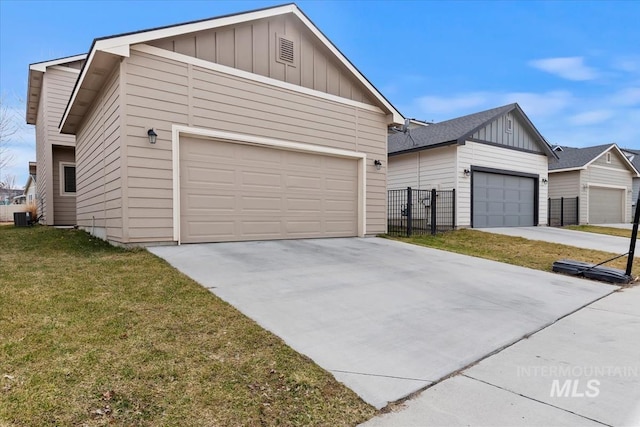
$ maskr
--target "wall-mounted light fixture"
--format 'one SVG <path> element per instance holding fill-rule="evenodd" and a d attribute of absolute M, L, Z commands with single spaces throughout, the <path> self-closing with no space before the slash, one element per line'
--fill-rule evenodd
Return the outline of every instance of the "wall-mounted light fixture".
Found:
<path fill-rule="evenodd" d="M 379 160 L 374 160 L 374 165 L 376 169 L 376 170 L 380 170 L 382 165 L 382 162 Z"/>
<path fill-rule="evenodd" d="M 548 183 L 548 179 L 546 178 L 542 178 L 541 181 L 543 185 L 547 185 Z"/>
<path fill-rule="evenodd" d="M 465 168 L 463 171 L 463 173 L 465 177 L 469 177 L 471 172 L 469 169 Z"/>
<path fill-rule="evenodd" d="M 147 134 L 149 139 L 149 143 L 151 144 L 155 144 L 157 140 L 157 134 L 154 130 L 153 128 L 152 128 L 148 130 Z"/>

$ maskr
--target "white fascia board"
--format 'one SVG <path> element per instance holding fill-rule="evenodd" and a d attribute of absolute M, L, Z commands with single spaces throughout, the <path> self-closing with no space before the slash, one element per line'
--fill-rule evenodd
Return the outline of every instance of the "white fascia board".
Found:
<path fill-rule="evenodd" d="M 31 64 L 28 69 L 35 71 L 46 72 L 46 68 L 49 67 L 61 64 L 78 61 L 86 58 L 88 54 L 83 54 L 59 59 Z"/>
<path fill-rule="evenodd" d="M 207 20 L 198 22 L 182 24 L 154 30 L 150 30 L 132 34 L 103 39 L 96 42 L 96 46 L 100 45 L 100 49 L 105 51 L 110 48 L 143 43 L 154 40 L 166 38 L 194 32 L 202 31 L 225 26 L 233 25 L 259 19 L 266 18 L 292 12 L 298 9 L 295 5 L 286 5 L 284 6 L 252 12 L 244 13 L 218 18 L 214 18 Z"/>
<path fill-rule="evenodd" d="M 558 169 L 554 170 L 550 170 L 549 169 L 548 174 L 573 171 L 585 170 L 587 168 L 585 167 L 574 167 L 572 168 Z"/>
<path fill-rule="evenodd" d="M 70 111 L 73 105 L 84 80 L 89 69 L 96 52 L 95 45 L 88 55 L 86 63 L 82 69 L 66 107 L 58 128 L 58 131 L 61 132 L 65 124 L 68 117 Z"/>
<path fill-rule="evenodd" d="M 387 109 L 390 113 L 392 117 L 392 123 L 388 124 L 404 124 L 404 118 L 382 95 L 347 59 L 323 34 L 296 6 L 291 10 L 312 32 L 343 64 Z"/>

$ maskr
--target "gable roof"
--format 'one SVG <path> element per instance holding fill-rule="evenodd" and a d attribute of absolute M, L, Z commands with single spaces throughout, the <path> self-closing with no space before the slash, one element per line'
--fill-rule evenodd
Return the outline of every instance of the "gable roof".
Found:
<path fill-rule="evenodd" d="M 621 150 L 637 170 L 640 171 L 640 150 L 621 148 Z M 630 154 L 631 158 L 629 156 Z"/>
<path fill-rule="evenodd" d="M 74 133 L 79 118 L 83 117 L 96 94 L 95 88 L 103 85 L 107 77 L 107 71 L 111 69 L 121 57 L 128 57 L 130 53 L 130 46 L 169 37 L 238 24 L 259 19 L 288 14 L 294 14 L 311 32 L 342 64 L 367 90 L 389 116 L 388 124 L 401 124 L 404 120 L 403 116 L 312 22 L 294 3 L 234 14 L 221 16 L 179 24 L 94 39 L 88 54 L 88 58 L 81 72 L 62 117 L 59 127 L 62 133 Z"/>
<path fill-rule="evenodd" d="M 398 133 L 388 136 L 388 154 L 397 154 L 418 151 L 448 145 L 463 145 L 472 134 L 498 118 L 510 112 L 516 112 L 529 129 L 539 140 L 546 155 L 555 159 L 555 154 L 547 142 L 531 122 L 517 103 L 503 106 L 429 125 L 408 130 L 406 133 Z"/>
<path fill-rule="evenodd" d="M 30 64 L 29 67 L 28 86 L 26 108 L 26 120 L 27 124 L 35 124 L 37 119 L 37 114 L 38 106 L 41 94 L 42 84 L 42 77 L 48 67 L 84 60 L 88 56 L 85 54 L 81 54 L 72 56 L 54 59 Z"/>
<path fill-rule="evenodd" d="M 639 173 L 638 170 L 624 154 L 616 144 L 605 144 L 597 146 L 578 148 L 562 146 L 560 151 L 557 151 L 558 161 L 549 165 L 549 172 L 561 172 L 585 169 L 607 152 L 611 151 L 616 152 L 624 159 L 623 162 L 637 177 Z"/>

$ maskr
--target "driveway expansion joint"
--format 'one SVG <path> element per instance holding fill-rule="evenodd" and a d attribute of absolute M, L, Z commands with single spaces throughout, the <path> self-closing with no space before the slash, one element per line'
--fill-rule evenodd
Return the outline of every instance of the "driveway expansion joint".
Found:
<path fill-rule="evenodd" d="M 331 369 L 328 371 L 333 372 L 349 374 L 366 376 L 375 377 L 387 378 L 403 380 L 417 381 L 424 382 L 435 383 L 437 380 L 403 377 L 390 375 L 378 374 L 360 372 L 341 370 Z"/>

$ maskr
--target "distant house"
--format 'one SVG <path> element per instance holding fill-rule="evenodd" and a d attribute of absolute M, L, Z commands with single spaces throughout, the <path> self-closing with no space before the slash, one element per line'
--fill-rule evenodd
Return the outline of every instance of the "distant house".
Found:
<path fill-rule="evenodd" d="M 621 150 L 633 165 L 637 171 L 640 171 L 640 150 L 633 149 L 621 148 Z M 633 184 L 632 201 L 632 207 L 635 208 L 639 193 L 640 193 L 640 176 L 635 176 L 637 177 L 633 177 Z"/>
<path fill-rule="evenodd" d="M 63 112 L 86 57 L 86 54 L 31 64 L 29 68 L 26 122 L 36 126 L 36 164 L 39 178 L 36 199 L 41 222 L 48 225 L 74 225 L 76 221 L 75 148 L 75 139 L 73 135 L 60 134 L 58 128 Z"/>
<path fill-rule="evenodd" d="M 23 191 L 22 189 L 14 189 L 0 188 L 0 204 L 7 205 L 14 204 L 14 199 L 17 197 L 22 195 Z"/>
<path fill-rule="evenodd" d="M 25 203 L 37 203 L 37 162 L 29 162 L 29 175 L 24 189 Z"/>
<path fill-rule="evenodd" d="M 638 171 L 616 144 L 606 144 L 597 146 L 578 148 L 559 146 L 553 147 L 560 161 L 550 164 L 549 170 L 549 198 L 579 198 L 579 224 L 623 223 L 631 221 L 633 180 L 640 177 Z"/>
<path fill-rule="evenodd" d="M 84 229 L 115 244 L 136 245 L 376 235 L 386 231 L 386 171 L 388 126 L 401 125 L 405 119 L 304 14 L 295 4 L 280 6 L 95 40 L 61 117 L 60 130 L 71 138 L 76 135 L 77 189 L 77 224 Z M 38 163 L 40 186 L 42 172 Z"/>
<path fill-rule="evenodd" d="M 546 224 L 547 213 L 547 176 L 549 159 L 557 158 L 551 148 L 517 103 L 496 108 L 438 123 L 409 123 L 405 132 L 399 131 L 388 137 L 388 189 L 398 189 L 410 187 L 419 189 L 456 190 L 456 221 L 458 227 L 476 227 L 530 226 Z"/>

